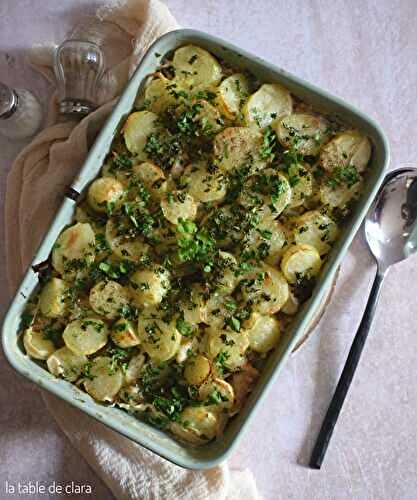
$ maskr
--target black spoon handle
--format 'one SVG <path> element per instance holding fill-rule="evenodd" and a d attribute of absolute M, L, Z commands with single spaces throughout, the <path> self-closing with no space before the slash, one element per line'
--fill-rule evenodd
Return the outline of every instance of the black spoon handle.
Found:
<path fill-rule="evenodd" d="M 376 309 L 381 287 L 384 277 L 384 273 L 380 273 L 378 269 L 377 272 L 364 313 L 364 314 L 350 349 L 348 357 L 320 430 L 317 440 L 312 453 L 309 465 L 311 468 L 320 469 L 335 426 L 354 375 L 371 326 Z"/>

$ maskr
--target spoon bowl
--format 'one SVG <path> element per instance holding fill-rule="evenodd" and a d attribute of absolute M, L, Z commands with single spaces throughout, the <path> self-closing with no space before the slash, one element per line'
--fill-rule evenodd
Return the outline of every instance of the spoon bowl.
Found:
<path fill-rule="evenodd" d="M 417 250 L 417 168 L 403 168 L 393 171 L 387 175 L 381 188 L 365 220 L 365 234 L 367 243 L 377 263 L 377 271 L 363 316 L 354 339 L 346 362 L 334 394 L 321 427 L 310 461 L 310 467 L 320 469 L 338 418 L 358 364 L 369 332 L 371 327 L 384 277 L 390 266 L 406 258 Z"/>
<path fill-rule="evenodd" d="M 393 264 L 406 258 L 417 249 L 417 169 L 409 168 L 394 170 L 387 177 L 366 218 L 365 225 L 365 232 L 366 240 L 371 251 L 377 261 L 380 272 L 384 272 Z"/>

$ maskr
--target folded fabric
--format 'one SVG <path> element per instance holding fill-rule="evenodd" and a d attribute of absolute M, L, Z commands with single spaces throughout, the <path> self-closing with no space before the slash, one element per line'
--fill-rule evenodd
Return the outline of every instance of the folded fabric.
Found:
<path fill-rule="evenodd" d="M 203 472 L 182 469 L 153 454 L 48 393 L 42 393 L 46 406 L 70 441 L 110 489 L 117 499 L 142 500 L 202 500 L 241 499 L 250 500 L 259 498 L 252 474 L 248 471 L 230 471 L 225 464 Z M 56 100 L 53 96 L 46 122 L 48 126 L 21 153 L 15 161 L 7 181 L 6 206 L 6 244 L 8 277 L 11 290 L 15 290 L 63 198 L 65 188 L 69 185 L 83 163 L 89 148 L 113 106 L 114 101 L 104 103 L 101 107 L 78 123 L 73 121 L 57 123 Z M 130 55 L 123 61 L 117 61 L 111 69 L 103 94 L 103 101 L 118 94 L 152 42 L 164 33 L 179 27 L 165 5 L 157 0 L 127 0 L 114 2 L 99 9 L 97 17 L 114 23 L 125 32 L 127 41 L 133 40 L 133 45 L 124 48 Z M 52 58 L 54 47 L 36 47 L 31 55 L 32 64 L 53 83 Z"/>

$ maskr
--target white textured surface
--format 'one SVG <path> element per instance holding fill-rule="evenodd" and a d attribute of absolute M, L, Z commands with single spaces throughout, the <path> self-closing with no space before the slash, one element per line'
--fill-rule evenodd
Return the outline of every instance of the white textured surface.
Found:
<path fill-rule="evenodd" d="M 378 315 L 358 372 L 321 471 L 311 471 L 305 467 L 316 434 L 362 312 L 373 273 L 371 260 L 357 237 L 346 259 L 334 298 L 314 336 L 289 363 L 263 404 L 231 460 L 234 466 L 251 466 L 265 499 L 417 499 L 417 401 L 415 349 L 415 324 L 417 256 L 393 269 L 383 290 Z M 181 24 L 205 30 L 223 37 L 353 102 L 380 122 L 391 140 L 393 166 L 417 158 L 416 84 L 417 80 L 417 5 L 415 0 L 350 0 L 294 1 L 258 0 L 168 0 L 168 4 Z M 106 500 L 111 497 L 58 431 L 33 387 L 16 376 L 0 357 L 0 498 L 5 498 L 4 483 L 28 480 L 87 483 L 93 485 L 95 499 Z M 11 84 L 29 87 L 46 103 L 48 86 L 24 64 L 25 50 L 34 44 L 52 40 L 59 42 L 73 22 L 94 9 L 99 2 L 72 0 L 59 3 L 53 0 L 1 0 L 0 9 L 0 79 Z M 6 175 L 11 161 L 23 144 L 9 144 L 0 138 L 0 189 L 3 194 Z M 0 290 L 3 308 L 7 301 L 4 285 Z"/>

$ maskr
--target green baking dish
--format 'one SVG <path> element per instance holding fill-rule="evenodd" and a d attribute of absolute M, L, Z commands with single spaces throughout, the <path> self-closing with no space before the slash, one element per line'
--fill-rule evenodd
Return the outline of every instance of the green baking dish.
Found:
<path fill-rule="evenodd" d="M 203 469 L 212 467 L 226 459 L 238 442 L 260 402 L 274 382 L 297 341 L 303 334 L 332 279 L 334 274 L 381 184 L 389 158 L 389 147 L 384 133 L 372 119 L 341 100 L 286 72 L 213 36 L 193 30 L 177 30 L 164 35 L 153 44 L 146 54 L 100 133 L 83 166 L 71 187 L 82 195 L 90 182 L 97 176 L 117 130 L 124 116 L 132 109 L 137 94 L 146 75 L 154 71 L 160 60 L 159 54 L 164 55 L 182 45 L 189 43 L 197 44 L 234 66 L 249 69 L 262 81 L 282 83 L 295 95 L 323 112 L 341 116 L 345 122 L 362 131 L 371 138 L 373 145 L 371 165 L 364 192 L 326 263 L 312 297 L 303 305 L 291 327 L 286 332 L 279 346 L 269 357 L 259 381 L 241 413 L 231 420 L 222 439 L 197 448 L 179 442 L 169 435 L 118 409 L 98 404 L 87 394 L 68 382 L 56 378 L 25 355 L 18 341 L 20 318 L 28 300 L 38 286 L 38 276 L 30 266 L 4 320 L 2 331 L 3 348 L 8 360 L 17 371 L 35 383 L 148 449 L 181 466 L 193 469 Z M 65 198 L 33 261 L 33 266 L 46 260 L 59 233 L 71 221 L 75 208 L 75 201 Z"/>

